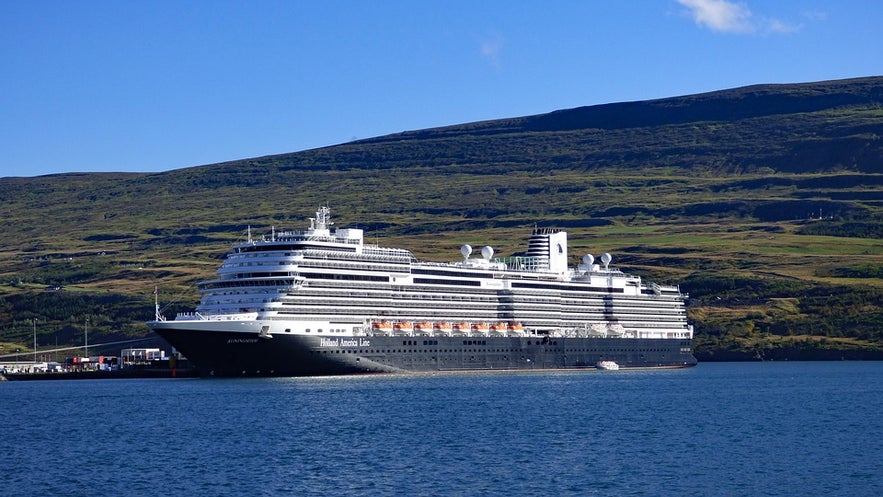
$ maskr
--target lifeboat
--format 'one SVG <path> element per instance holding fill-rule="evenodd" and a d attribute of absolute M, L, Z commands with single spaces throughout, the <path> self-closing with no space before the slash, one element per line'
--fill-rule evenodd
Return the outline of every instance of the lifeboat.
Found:
<path fill-rule="evenodd" d="M 507 324 L 507 331 L 510 336 L 523 336 L 525 333 L 524 326 L 517 322 L 511 322 Z"/>
<path fill-rule="evenodd" d="M 623 334 L 625 330 L 623 326 L 621 324 L 617 323 L 611 323 L 608 327 L 609 332 L 614 335 L 619 335 Z"/>
<path fill-rule="evenodd" d="M 459 336 L 467 336 L 471 328 L 470 324 L 466 322 L 458 322 L 453 325 L 453 331 L 454 335 Z"/>
<path fill-rule="evenodd" d="M 391 322 L 387 321 L 374 321 L 371 325 L 371 329 L 373 334 L 378 335 L 389 335 L 393 330 L 393 326 Z"/>
<path fill-rule="evenodd" d="M 491 333 L 498 335 L 504 335 L 508 327 L 506 323 L 502 322 L 498 322 L 496 323 L 492 323 L 489 328 Z"/>
<path fill-rule="evenodd" d="M 489 325 L 486 323 L 476 323 L 471 326 L 471 329 L 474 334 L 487 335 L 490 329 Z"/>
<path fill-rule="evenodd" d="M 414 330 L 415 334 L 422 336 L 430 336 L 433 329 L 432 323 L 428 322 L 419 322 L 414 325 Z"/>
<path fill-rule="evenodd" d="M 435 336 L 451 336 L 452 332 L 452 327 L 451 323 L 447 322 L 439 322 L 434 324 L 433 329 Z"/>
<path fill-rule="evenodd" d="M 395 335 L 404 336 L 409 336 L 413 334 L 414 328 L 413 323 L 406 321 L 396 322 L 393 326 L 393 330 Z"/>
<path fill-rule="evenodd" d="M 601 323 L 595 323 L 590 326 L 591 333 L 597 335 L 605 335 L 607 330 L 607 326 Z"/>

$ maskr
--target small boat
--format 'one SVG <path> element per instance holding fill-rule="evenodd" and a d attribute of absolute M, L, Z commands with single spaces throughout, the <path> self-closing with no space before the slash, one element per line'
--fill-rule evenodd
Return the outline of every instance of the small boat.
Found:
<path fill-rule="evenodd" d="M 474 323 L 471 327 L 473 333 L 478 335 L 487 336 L 490 329 L 489 324 L 481 322 L 483 323 Z"/>
<path fill-rule="evenodd" d="M 455 336 L 468 336 L 471 326 L 468 322 L 458 322 L 453 325 L 453 332 Z"/>
<path fill-rule="evenodd" d="M 607 334 L 607 326 L 602 323 L 595 323 L 590 325 L 590 330 L 591 334 L 603 336 Z"/>
<path fill-rule="evenodd" d="M 429 336 L 432 334 L 433 326 L 430 322 L 423 321 L 425 322 L 419 322 L 414 325 L 414 331 L 416 335 L 421 336 Z"/>
<path fill-rule="evenodd" d="M 374 321 L 371 325 L 371 329 L 373 334 L 387 336 L 391 334 L 393 330 L 393 326 L 391 322 L 387 321 Z"/>
<path fill-rule="evenodd" d="M 496 336 L 500 336 L 505 335 L 506 331 L 507 331 L 508 327 L 507 323 L 503 322 L 497 322 L 491 324 L 489 328 L 490 333 Z"/>
<path fill-rule="evenodd" d="M 400 322 L 396 322 L 393 326 L 393 330 L 395 335 L 400 336 L 412 336 L 414 329 L 413 323 L 406 321 L 402 321 Z"/>
<path fill-rule="evenodd" d="M 436 322 L 433 327 L 433 331 L 436 336 L 451 336 L 452 332 L 452 325 L 448 322 Z"/>
<path fill-rule="evenodd" d="M 510 336 L 525 336 L 525 331 L 523 325 L 517 322 L 510 322 L 507 326 L 507 331 Z"/>
<path fill-rule="evenodd" d="M 596 368 L 600 370 L 614 371 L 619 370 L 619 366 L 616 362 L 612 361 L 608 361 L 600 361 L 596 364 Z"/>
<path fill-rule="evenodd" d="M 621 324 L 617 323 L 612 323 L 608 325 L 608 329 L 609 333 L 616 336 L 621 335 L 623 334 L 625 330 L 623 326 Z"/>

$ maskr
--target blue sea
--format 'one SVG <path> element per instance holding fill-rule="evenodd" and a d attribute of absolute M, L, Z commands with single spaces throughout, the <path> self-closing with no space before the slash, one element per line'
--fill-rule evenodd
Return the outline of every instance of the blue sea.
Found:
<path fill-rule="evenodd" d="M 883 362 L 770 362 L 766 363 L 704 363 L 689 369 L 656 371 L 499 373 L 268 379 L 179 379 L 0 382 L 0 496 L 286 495 L 307 496 L 657 496 L 710 495 L 883 496 Z"/>

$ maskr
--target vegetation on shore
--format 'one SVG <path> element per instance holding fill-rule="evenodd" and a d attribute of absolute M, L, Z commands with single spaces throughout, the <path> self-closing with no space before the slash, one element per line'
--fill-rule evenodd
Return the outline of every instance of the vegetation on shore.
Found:
<path fill-rule="evenodd" d="M 679 284 L 690 294 L 688 313 L 696 328 L 695 350 L 701 360 L 883 358 L 883 77 L 858 80 L 750 87 L 685 97 L 557 111 L 549 114 L 402 133 L 325 148 L 152 174 L 74 174 L 0 179 L 0 200 L 4 238 L 0 248 L 0 357 L 15 349 L 30 350 L 35 327 L 40 348 L 83 343 L 87 323 L 91 343 L 143 336 L 149 332 L 143 322 L 153 316 L 153 290 L 158 287 L 167 317 L 196 304 L 195 281 L 211 276 L 228 246 L 251 230 L 256 236 L 276 228 L 301 228 L 318 205 L 330 204 L 339 225 L 365 228 L 367 241 L 411 248 L 421 260 L 456 260 L 460 244 L 492 245 L 500 256 L 521 251 L 533 225 L 567 228 L 573 263 L 584 253 L 613 253 L 615 265 L 654 281 Z"/>

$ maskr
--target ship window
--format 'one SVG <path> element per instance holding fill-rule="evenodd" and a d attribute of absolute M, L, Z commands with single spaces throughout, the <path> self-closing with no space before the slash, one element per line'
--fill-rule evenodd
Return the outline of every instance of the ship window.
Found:
<path fill-rule="evenodd" d="M 309 333 L 311 331 L 308 327 L 305 331 L 307 333 Z"/>
<path fill-rule="evenodd" d="M 290 333 L 291 331 L 291 329 L 285 329 L 286 334 L 287 333 Z"/>

